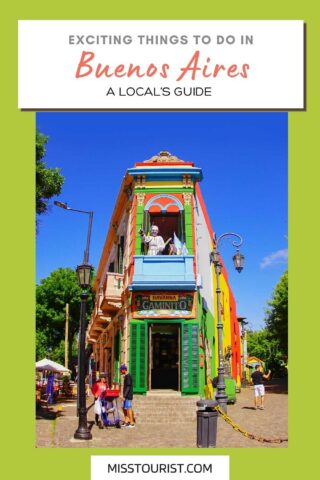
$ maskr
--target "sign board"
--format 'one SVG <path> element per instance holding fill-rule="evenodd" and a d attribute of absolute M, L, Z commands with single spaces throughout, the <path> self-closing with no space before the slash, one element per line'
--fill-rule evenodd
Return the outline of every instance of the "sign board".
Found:
<path fill-rule="evenodd" d="M 194 294 L 189 292 L 177 293 L 167 292 L 158 293 L 141 292 L 133 294 L 132 309 L 133 317 L 138 318 L 154 317 L 159 318 L 177 317 L 184 318 L 188 318 L 195 317 L 195 309 Z"/>

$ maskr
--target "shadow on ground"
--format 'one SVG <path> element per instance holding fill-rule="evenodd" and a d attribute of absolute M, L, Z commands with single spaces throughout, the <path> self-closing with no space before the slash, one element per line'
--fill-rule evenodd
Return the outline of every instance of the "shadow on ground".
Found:
<path fill-rule="evenodd" d="M 286 378 L 272 379 L 268 382 L 265 383 L 265 387 L 266 393 L 284 394 L 288 394 L 288 377 L 284 377 Z"/>
<path fill-rule="evenodd" d="M 42 406 L 38 406 L 36 409 L 36 419 L 39 420 L 43 419 L 46 420 L 54 420 L 58 417 L 64 416 L 62 412 L 60 411 L 55 411 L 52 407 L 48 407 L 48 408 Z"/>

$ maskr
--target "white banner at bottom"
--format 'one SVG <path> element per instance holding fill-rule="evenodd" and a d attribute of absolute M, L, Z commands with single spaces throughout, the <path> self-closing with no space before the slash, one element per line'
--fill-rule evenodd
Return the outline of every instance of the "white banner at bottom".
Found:
<path fill-rule="evenodd" d="M 146 480 L 151 478 L 151 474 L 153 480 L 161 477 L 162 480 L 193 480 L 198 477 L 201 480 L 229 480 L 229 456 L 167 456 L 158 455 L 146 456 L 137 455 L 115 456 L 91 456 L 91 480 Z"/>

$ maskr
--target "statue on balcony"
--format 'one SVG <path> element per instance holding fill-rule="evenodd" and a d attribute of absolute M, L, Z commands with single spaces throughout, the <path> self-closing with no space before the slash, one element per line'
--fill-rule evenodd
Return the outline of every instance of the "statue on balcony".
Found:
<path fill-rule="evenodd" d="M 162 236 L 158 235 L 159 231 L 159 229 L 156 225 L 152 225 L 151 230 L 151 235 L 146 235 L 145 233 L 141 228 L 139 232 L 143 243 L 147 245 L 148 249 L 147 255 L 151 256 L 160 255 L 161 255 L 166 245 L 163 240 Z"/>

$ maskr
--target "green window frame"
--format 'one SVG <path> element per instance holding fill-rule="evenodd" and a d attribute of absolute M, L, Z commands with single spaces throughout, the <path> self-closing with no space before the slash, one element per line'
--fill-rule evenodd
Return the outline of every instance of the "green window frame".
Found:
<path fill-rule="evenodd" d="M 114 340 L 114 382 L 119 384 L 120 380 L 120 374 L 119 369 L 120 365 L 121 343 L 121 332 L 119 332 L 115 335 Z"/>

